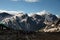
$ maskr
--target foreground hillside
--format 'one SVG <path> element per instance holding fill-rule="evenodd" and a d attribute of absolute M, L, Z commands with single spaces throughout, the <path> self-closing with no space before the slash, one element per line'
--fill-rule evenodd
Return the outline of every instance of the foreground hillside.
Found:
<path fill-rule="evenodd" d="M 0 40 L 60 40 L 60 33 L 52 33 L 40 32 L 32 32 L 28 33 L 20 31 L 19 32 L 13 31 L 6 31 L 2 30 L 4 31 L 0 31 Z"/>

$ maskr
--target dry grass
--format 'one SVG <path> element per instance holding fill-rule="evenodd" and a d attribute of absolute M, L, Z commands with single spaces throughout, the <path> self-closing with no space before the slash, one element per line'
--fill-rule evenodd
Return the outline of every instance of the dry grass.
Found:
<path fill-rule="evenodd" d="M 60 33 L 51 33 L 39 32 L 35 33 L 37 32 L 32 32 L 28 33 L 20 31 L 19 32 L 13 31 L 0 31 L 0 40 L 60 40 Z"/>

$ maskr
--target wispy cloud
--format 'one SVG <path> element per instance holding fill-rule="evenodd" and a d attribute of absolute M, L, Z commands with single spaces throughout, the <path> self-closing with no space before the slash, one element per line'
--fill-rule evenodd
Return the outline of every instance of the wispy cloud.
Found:
<path fill-rule="evenodd" d="M 40 0 L 10 0 L 15 2 L 19 1 L 30 2 L 38 2 Z"/>
<path fill-rule="evenodd" d="M 26 2 L 38 2 L 40 0 L 23 0 Z"/>
<path fill-rule="evenodd" d="M 59 19 L 60 17 L 59 15 L 56 15 Z"/>
<path fill-rule="evenodd" d="M 16 2 L 21 0 L 10 0 Z"/>
<path fill-rule="evenodd" d="M 13 14 L 14 15 L 19 13 L 23 13 L 23 11 L 12 11 L 4 10 L 0 10 L 0 13 L 5 12 L 10 13 L 8 14 Z"/>

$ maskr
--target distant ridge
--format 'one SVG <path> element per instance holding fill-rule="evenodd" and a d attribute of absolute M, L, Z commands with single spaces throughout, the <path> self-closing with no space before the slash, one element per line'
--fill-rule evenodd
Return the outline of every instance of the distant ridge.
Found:
<path fill-rule="evenodd" d="M 55 24 L 57 23 L 59 19 L 56 15 L 50 14 L 50 13 L 46 11 L 43 11 L 39 13 L 33 14 L 31 16 L 27 15 L 29 14 L 19 13 L 15 15 L 13 15 L 6 13 L 1 13 L 0 16 L 3 15 L 5 15 L 2 17 L 6 17 L 5 16 L 7 17 L 1 20 L 4 24 L 5 25 L 10 28 L 14 29 L 15 30 L 22 30 L 30 32 L 31 31 L 38 31 L 49 32 L 53 31 L 54 30 L 54 31 L 57 30 L 56 33 L 58 30 L 56 29 L 59 27 L 60 28 L 59 24 L 60 26 L 60 23 L 59 23 L 57 28 L 56 28 Z M 60 29 L 59 28 L 59 30 L 60 30 Z M 48 30 L 49 30 L 50 31 L 48 31 Z M 52 30 L 52 29 L 53 29 L 53 30 Z"/>

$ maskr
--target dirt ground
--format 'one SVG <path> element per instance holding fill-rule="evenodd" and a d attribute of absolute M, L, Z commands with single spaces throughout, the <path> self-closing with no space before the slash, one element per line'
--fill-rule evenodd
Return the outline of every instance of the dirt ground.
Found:
<path fill-rule="evenodd" d="M 0 31 L 0 40 L 60 40 L 60 33 L 51 33 L 39 32 L 33 32 L 27 33 L 19 31 L 18 32 L 14 31 Z"/>

